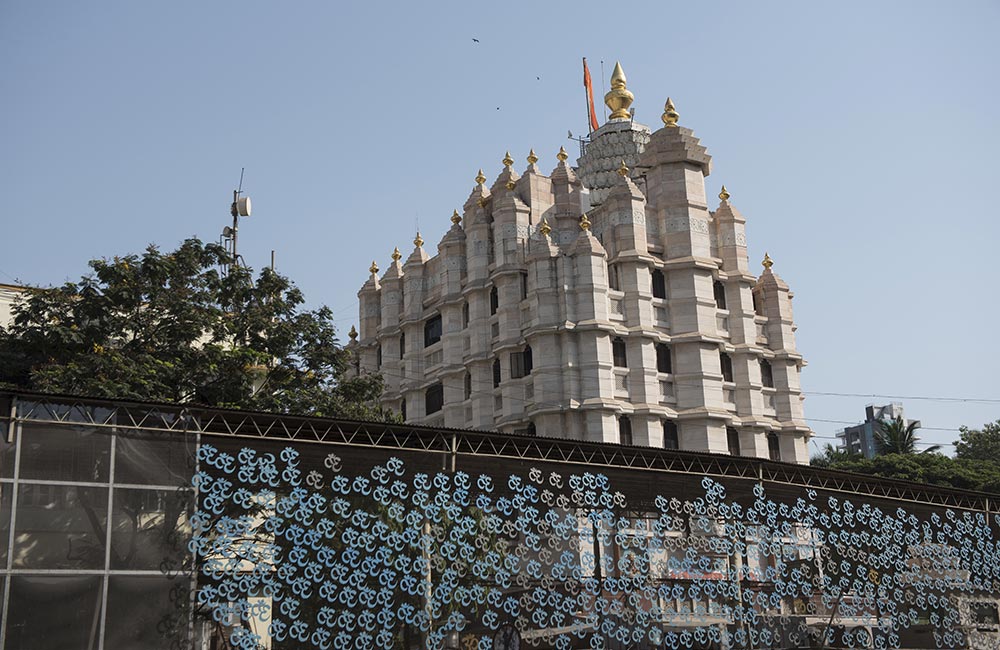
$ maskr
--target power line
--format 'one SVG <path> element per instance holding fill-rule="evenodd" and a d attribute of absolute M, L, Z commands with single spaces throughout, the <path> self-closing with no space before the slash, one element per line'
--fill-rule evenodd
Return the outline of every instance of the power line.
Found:
<path fill-rule="evenodd" d="M 854 397 L 907 400 L 916 401 L 920 400 L 929 401 L 955 402 L 964 403 L 996 403 L 1000 404 L 1000 398 L 949 397 L 939 396 L 915 396 L 893 395 L 849 393 L 808 391 L 803 391 L 803 394 L 817 396 Z"/>
<path fill-rule="evenodd" d="M 558 408 L 565 408 L 566 404 L 562 402 L 544 402 L 533 399 L 521 398 L 514 396 L 501 396 L 505 400 L 509 400 L 523 404 L 532 404 L 536 406 Z M 818 422 L 850 425 L 854 426 L 862 423 L 855 421 L 847 421 L 805 417 L 804 420 L 808 422 Z M 473 389 L 469 390 L 469 396 L 476 395 L 494 397 L 496 388 L 487 390 Z M 533 369 L 531 375 L 544 374 L 563 376 L 564 372 L 560 370 L 553 370 Z M 935 427 L 926 427 L 921 426 L 920 430 L 931 431 L 940 431 L 954 433 L 960 433 L 958 429 Z M 407 379 L 406 375 L 399 373 L 391 373 L 381 369 L 377 373 L 403 380 Z M 924 446 L 932 446 L 936 444 L 943 446 L 954 446 L 954 443 L 925 443 L 921 442 L 916 444 Z M 696 386 L 701 384 L 696 382 L 683 382 L 673 381 L 674 385 Z M 832 439 L 839 439 L 839 436 L 827 436 L 814 433 L 812 438 Z"/>

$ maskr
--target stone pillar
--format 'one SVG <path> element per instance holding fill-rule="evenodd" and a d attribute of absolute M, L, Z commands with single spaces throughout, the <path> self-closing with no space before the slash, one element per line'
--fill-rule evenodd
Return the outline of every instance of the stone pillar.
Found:
<path fill-rule="evenodd" d="M 680 446 L 684 449 L 724 453 L 728 451 L 725 427 L 732 417 L 724 407 L 713 285 L 713 278 L 719 267 L 712 257 L 710 218 L 706 203 L 704 179 L 711 171 L 711 157 L 689 129 L 668 125 L 653 134 L 638 163 L 646 170 L 646 195 L 649 206 L 648 215 L 663 224 L 663 243 L 668 290 Z"/>

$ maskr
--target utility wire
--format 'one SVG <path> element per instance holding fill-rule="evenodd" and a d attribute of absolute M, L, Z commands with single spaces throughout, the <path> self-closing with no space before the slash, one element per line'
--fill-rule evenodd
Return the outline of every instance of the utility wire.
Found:
<path fill-rule="evenodd" d="M 545 402 L 532 399 L 509 396 L 503 396 L 502 399 L 518 402 L 524 405 L 532 404 L 540 407 L 565 408 L 566 404 L 562 402 Z M 804 421 L 851 425 L 863 424 L 861 422 L 812 418 L 804 417 Z M 470 397 L 474 395 L 495 397 L 497 388 L 487 390 L 473 389 L 469 391 Z M 553 370 L 534 369 L 528 376 L 539 375 L 553 375 L 562 376 L 565 372 Z M 926 427 L 920 426 L 920 430 L 959 433 L 958 429 L 938 427 Z M 377 373 L 403 380 L 407 378 L 405 374 L 391 372 L 381 369 Z M 682 382 L 674 380 L 673 385 L 700 386 L 700 382 Z M 823 435 L 813 433 L 813 437 L 834 440 L 840 437 Z M 925 443 L 921 442 L 917 445 L 926 446 L 932 446 L 936 444 L 954 446 L 954 443 Z"/>
<path fill-rule="evenodd" d="M 916 400 L 951 402 L 968 403 L 996 403 L 1000 404 L 1000 398 L 951 397 L 935 396 L 916 396 L 894 395 L 828 392 L 808 391 L 803 391 L 803 394 L 817 396 L 855 397 L 905 400 L 918 401 Z"/>

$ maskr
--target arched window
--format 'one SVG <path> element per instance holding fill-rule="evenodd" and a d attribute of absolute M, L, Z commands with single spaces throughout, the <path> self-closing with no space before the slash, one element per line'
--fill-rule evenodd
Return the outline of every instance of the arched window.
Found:
<path fill-rule="evenodd" d="M 532 368 L 532 354 L 530 346 L 526 346 L 523 351 L 510 353 L 511 378 L 520 378 L 531 374 Z"/>
<path fill-rule="evenodd" d="M 731 357 L 726 353 L 720 351 L 720 364 L 724 382 L 734 382 L 733 366 Z"/>
<path fill-rule="evenodd" d="M 633 446 L 633 439 L 631 422 L 629 416 L 620 416 L 618 420 L 620 444 L 629 446 Z"/>
<path fill-rule="evenodd" d="M 425 414 L 428 415 L 440 411 L 443 407 L 443 384 L 437 383 L 427 388 L 425 394 Z"/>
<path fill-rule="evenodd" d="M 424 343 L 425 347 L 435 344 L 441 340 L 442 332 L 442 318 L 440 314 L 437 314 L 426 321 L 424 325 Z"/>
<path fill-rule="evenodd" d="M 713 284 L 713 288 L 715 300 L 718 309 L 724 310 L 727 309 L 727 305 L 725 287 L 721 281 L 715 280 Z"/>
<path fill-rule="evenodd" d="M 617 265 L 613 264 L 608 266 L 608 275 L 609 289 L 617 291 L 620 290 L 620 284 L 619 269 Z"/>
<path fill-rule="evenodd" d="M 656 343 L 655 347 L 656 351 L 657 371 L 661 373 L 672 373 L 672 363 L 670 347 L 664 343 Z"/>
<path fill-rule="evenodd" d="M 501 372 L 500 363 L 499 359 L 495 359 L 492 366 L 493 386 L 495 388 L 499 387 L 501 382 Z"/>
<path fill-rule="evenodd" d="M 615 337 L 612 341 L 612 347 L 613 365 L 616 367 L 628 368 L 625 341 L 619 337 Z"/>
<path fill-rule="evenodd" d="M 737 456 L 741 455 L 740 435 L 738 431 L 731 427 L 727 427 L 726 429 L 729 454 L 733 456 Z"/>
<path fill-rule="evenodd" d="M 498 291 L 495 286 L 490 289 L 490 314 L 494 316 L 497 312 L 499 303 L 498 298 Z"/>
<path fill-rule="evenodd" d="M 676 423 L 672 420 L 662 420 L 663 440 L 663 445 L 665 449 L 679 449 L 678 429 Z"/>
<path fill-rule="evenodd" d="M 768 360 L 764 359 L 759 360 L 760 365 L 761 379 L 764 387 L 773 388 L 774 386 L 772 366 Z"/>
<path fill-rule="evenodd" d="M 778 434 L 774 432 L 769 432 L 767 436 L 768 451 L 770 460 L 779 461 L 781 460 L 780 444 Z"/>
<path fill-rule="evenodd" d="M 472 377 L 471 373 L 467 372 L 464 379 L 464 399 L 467 400 L 471 398 L 472 394 Z"/>
<path fill-rule="evenodd" d="M 654 298 L 666 299 L 666 294 L 665 277 L 662 271 L 654 268 L 651 272 L 652 293 Z"/>

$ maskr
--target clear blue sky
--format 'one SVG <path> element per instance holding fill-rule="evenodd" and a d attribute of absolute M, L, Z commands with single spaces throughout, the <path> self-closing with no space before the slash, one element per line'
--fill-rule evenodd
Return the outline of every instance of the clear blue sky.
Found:
<path fill-rule="evenodd" d="M 600 84 L 600 62 L 622 61 L 640 121 L 655 127 L 668 94 L 714 158 L 710 195 L 724 182 L 746 218 L 753 264 L 767 251 L 794 292 L 799 347 L 810 363 L 803 373 L 807 417 L 820 437 L 863 417 L 864 404 L 887 399 L 818 395 L 823 392 L 992 399 L 992 403 L 902 399 L 909 415 L 934 428 L 955 429 L 1000 418 L 1000 361 L 997 184 L 1000 4 L 993 2 L 546 2 L 491 4 L 455 2 L 49 2 L 6 0 L 0 4 L 0 202 L 0 281 L 49 285 L 80 277 L 90 258 L 138 251 L 151 241 L 168 249 L 189 235 L 214 240 L 228 220 L 228 205 L 242 166 L 255 214 L 241 228 L 241 251 L 252 266 L 264 266 L 275 248 L 279 269 L 302 286 L 310 302 L 334 308 L 342 333 L 357 319 L 356 293 L 374 256 L 384 267 L 395 244 L 408 254 L 416 222 L 433 248 L 470 191 L 478 167 L 494 178 L 508 148 L 522 167 L 532 146 L 550 170 L 568 129 L 584 132 L 586 121 L 579 59 L 586 55 Z M 958 433 L 924 429 L 925 440 L 951 442 Z"/>

